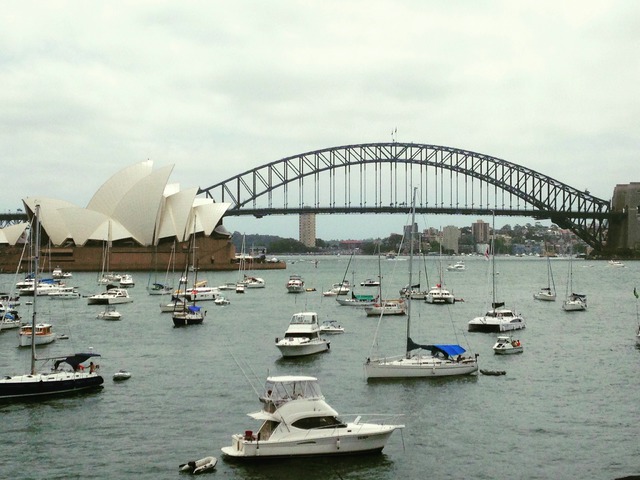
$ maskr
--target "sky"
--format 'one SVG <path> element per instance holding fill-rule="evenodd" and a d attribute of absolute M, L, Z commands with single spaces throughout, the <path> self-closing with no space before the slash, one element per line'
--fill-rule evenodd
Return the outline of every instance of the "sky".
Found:
<path fill-rule="evenodd" d="M 0 211 L 14 211 L 22 206 L 21 198 L 37 196 L 62 199 L 84 207 L 98 188 L 117 171 L 147 159 L 157 167 L 174 164 L 171 182 L 204 188 L 261 165 L 310 151 L 350 144 L 391 141 L 391 131 L 397 128 L 396 141 L 449 146 L 481 153 L 522 165 L 608 200 L 616 184 L 639 181 L 638 168 L 640 102 L 635 98 L 640 80 L 640 1 L 474 1 L 283 0 L 268 2 L 246 1 L 11 1 L 3 2 L 0 30 L 0 159 L 3 186 L 0 190 Z M 402 230 L 402 216 L 334 215 L 317 219 L 317 237 L 325 239 L 373 238 Z M 227 230 L 298 238 L 297 215 L 261 218 L 225 218 Z M 472 223 L 477 218 L 436 216 L 428 226 Z M 510 218 L 497 223 L 523 223 Z"/>

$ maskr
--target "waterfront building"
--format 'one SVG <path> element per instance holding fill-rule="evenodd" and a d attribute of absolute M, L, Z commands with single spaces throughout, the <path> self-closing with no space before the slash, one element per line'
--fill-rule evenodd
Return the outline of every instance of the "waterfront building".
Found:
<path fill-rule="evenodd" d="M 307 247 L 312 248 L 316 246 L 316 219 L 314 213 L 304 213 L 299 215 L 299 241 Z"/>

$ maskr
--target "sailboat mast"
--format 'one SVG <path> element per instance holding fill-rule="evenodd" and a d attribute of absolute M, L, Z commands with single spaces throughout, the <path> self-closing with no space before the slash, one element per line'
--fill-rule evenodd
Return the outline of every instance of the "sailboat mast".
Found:
<path fill-rule="evenodd" d="M 406 335 L 407 341 L 406 354 L 409 354 L 409 345 L 411 316 L 411 303 L 412 275 L 413 256 L 414 254 L 414 236 L 415 214 L 415 199 L 417 188 L 414 188 L 412 200 L 412 210 L 409 239 L 410 239 L 410 245 L 409 252 L 410 250 L 409 267 L 409 295 L 406 300 L 407 302 L 407 318 Z"/>
<path fill-rule="evenodd" d="M 34 247 L 34 292 L 31 329 L 31 363 L 30 367 L 31 375 L 35 375 L 36 351 L 35 347 L 36 341 L 36 307 L 38 292 L 37 293 L 38 281 L 39 258 L 40 250 L 40 234 L 39 213 L 40 205 L 36 203 L 35 210 L 35 224 Z"/>
<path fill-rule="evenodd" d="M 496 282 L 495 259 L 495 212 L 492 212 L 492 227 L 490 247 L 491 253 L 490 251 L 491 256 L 492 270 L 492 309 L 496 309 Z"/>

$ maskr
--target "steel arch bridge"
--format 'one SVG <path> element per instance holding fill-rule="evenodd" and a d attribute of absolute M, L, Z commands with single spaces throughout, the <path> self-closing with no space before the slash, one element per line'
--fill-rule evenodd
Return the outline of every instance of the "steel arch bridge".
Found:
<path fill-rule="evenodd" d="M 550 220 L 562 228 L 569 229 L 596 250 L 604 250 L 609 223 L 617 218 L 608 201 L 593 196 L 529 168 L 487 155 L 452 147 L 422 144 L 390 142 L 340 146 L 313 151 L 289 157 L 257 167 L 199 191 L 214 200 L 232 204 L 226 215 L 234 216 L 251 215 L 258 217 L 277 214 L 400 213 L 409 212 L 413 188 L 417 188 L 416 213 L 513 216 L 523 216 Z"/>

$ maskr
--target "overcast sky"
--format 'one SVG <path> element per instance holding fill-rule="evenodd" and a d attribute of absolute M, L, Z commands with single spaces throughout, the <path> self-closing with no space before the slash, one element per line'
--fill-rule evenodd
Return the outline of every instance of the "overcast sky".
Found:
<path fill-rule="evenodd" d="M 150 158 L 156 167 L 176 164 L 170 181 L 203 188 L 263 164 L 308 151 L 348 144 L 390 141 L 393 128 L 398 128 L 397 141 L 442 145 L 479 152 L 531 168 L 601 198 L 610 199 L 615 184 L 639 181 L 640 109 L 637 92 L 640 81 L 640 1 L 374 1 L 170 1 L 19 1 L 4 2 L 0 25 L 0 144 L 1 166 L 0 210 L 15 211 L 27 195 L 60 198 L 84 207 L 103 182 L 120 169 Z M 349 216 L 319 217 L 316 236 L 325 239 L 377 237 L 402 230 L 403 217 Z M 228 230 L 298 238 L 297 216 L 258 219 L 226 219 Z M 444 217 L 435 217 L 430 226 L 452 223 Z M 455 223 L 470 224 L 475 218 L 463 217 Z"/>

